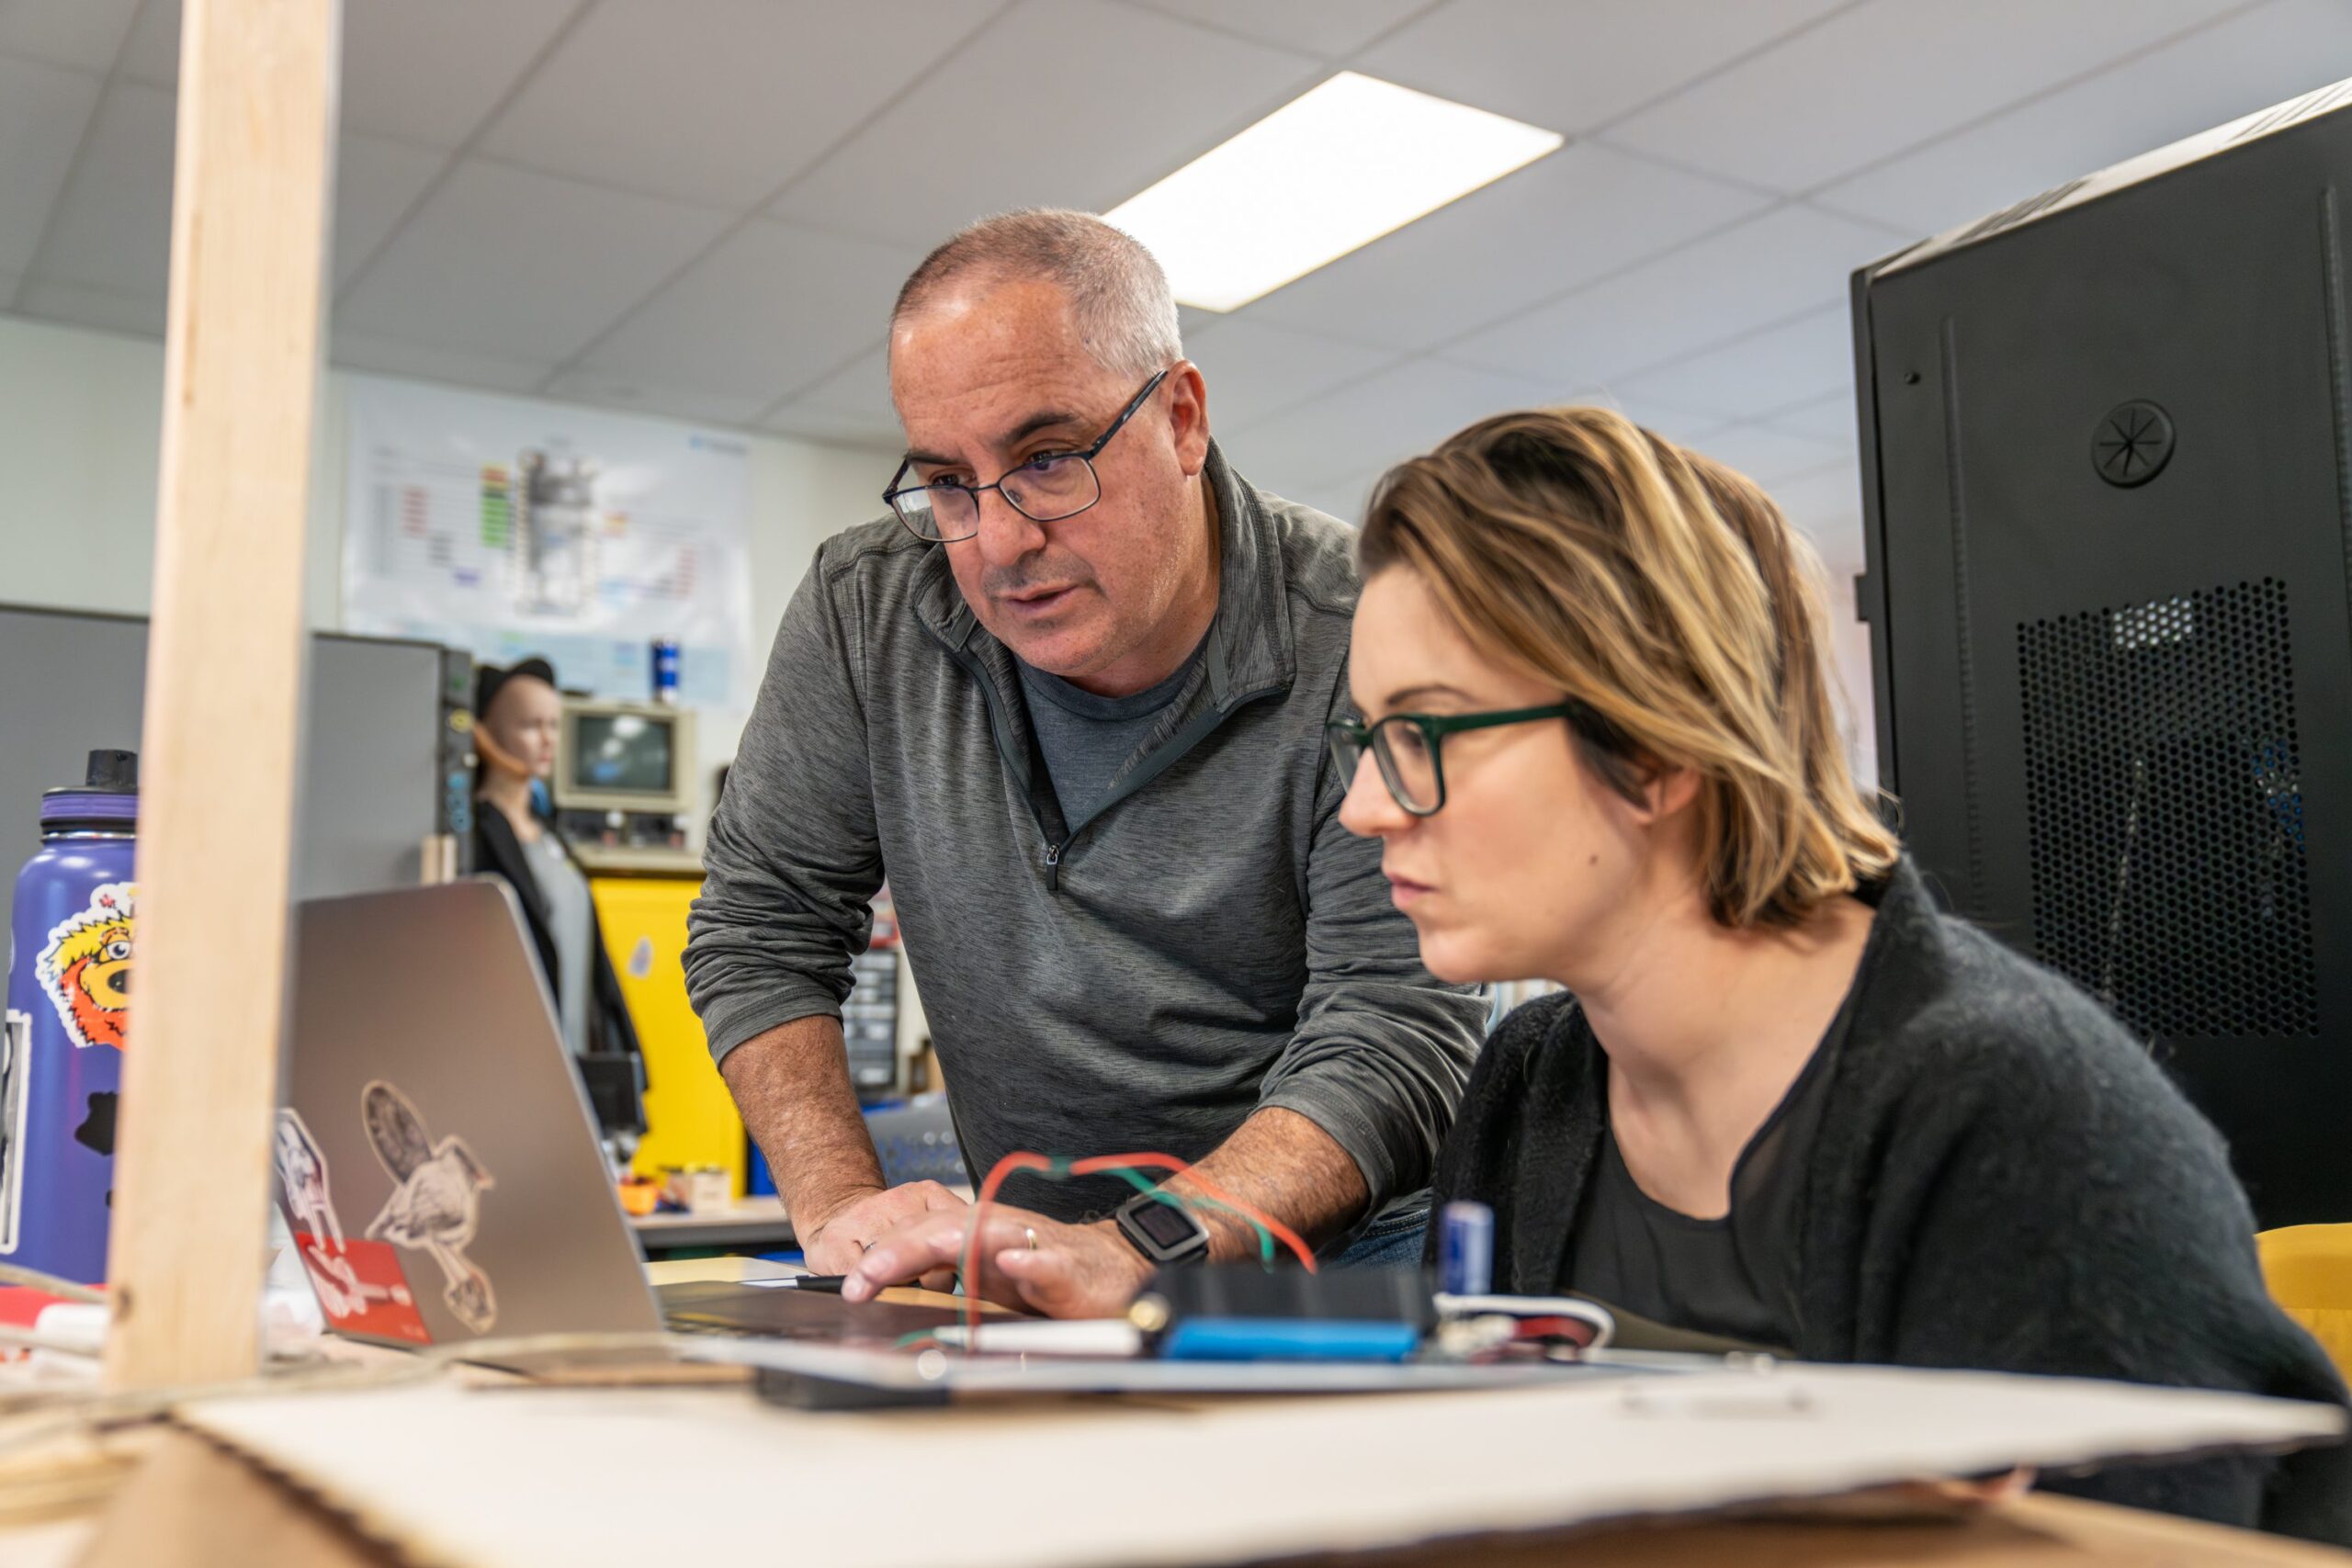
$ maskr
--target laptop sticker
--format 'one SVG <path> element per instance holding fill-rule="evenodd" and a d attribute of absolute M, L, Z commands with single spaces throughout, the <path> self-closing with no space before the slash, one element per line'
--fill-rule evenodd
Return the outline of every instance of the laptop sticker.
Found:
<path fill-rule="evenodd" d="M 379 1159 L 397 1186 L 368 1229 L 367 1237 L 428 1253 L 442 1269 L 446 1280 L 444 1300 L 458 1319 L 476 1333 L 487 1333 L 496 1321 L 496 1300 L 489 1277 L 464 1255 L 478 1226 L 481 1193 L 496 1184 L 462 1139 L 452 1134 L 435 1143 L 414 1104 L 396 1087 L 381 1079 L 368 1082 L 362 1093 L 362 1121 Z"/>
<path fill-rule="evenodd" d="M 94 890 L 88 907 L 53 927 L 34 964 L 38 982 L 58 1013 L 67 1036 L 78 1050 L 102 1045 L 119 1050 L 124 1044 L 132 956 L 135 884 L 104 884 Z"/>
<path fill-rule="evenodd" d="M 329 1325 L 341 1331 L 427 1345 L 432 1337 L 419 1314 L 397 1252 L 384 1241 L 346 1239 L 333 1201 L 327 1161 L 299 1111 L 281 1108 L 277 1124 L 276 1165 L 295 1242 Z"/>

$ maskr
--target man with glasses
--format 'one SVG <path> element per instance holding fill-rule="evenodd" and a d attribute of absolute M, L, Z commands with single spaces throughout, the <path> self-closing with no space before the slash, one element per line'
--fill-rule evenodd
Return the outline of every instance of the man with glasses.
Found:
<path fill-rule="evenodd" d="M 1183 355 L 1165 277 L 1136 242 L 1085 214 L 1033 210 L 979 222 L 933 253 L 904 285 L 890 326 L 890 388 L 909 444 L 885 496 L 893 514 L 824 544 L 780 626 L 764 683 L 714 819 L 685 960 L 689 987 L 729 1088 L 772 1166 L 811 1264 L 860 1298 L 884 1278 L 949 1277 L 965 1222 L 962 1198 L 932 1183 L 887 1190 L 848 1079 L 837 1012 L 886 873 L 975 1182 L 1005 1155 L 1165 1154 L 1199 1164 L 1202 1181 L 1172 1180 L 1173 1206 L 1108 1176 L 1063 1182 L 1022 1171 L 1002 1189 L 1033 1258 L 1051 1239 L 1053 1279 L 984 1258 L 981 1286 L 1057 1314 L 1115 1311 L 1158 1262 L 1261 1256 L 1255 1225 L 1201 1199 L 1210 1189 L 1283 1224 L 1336 1261 L 1417 1261 L 1430 1166 L 1478 1046 L 1484 1007 L 1419 967 L 1413 930 L 1388 900 L 1375 846 L 1343 830 L 1324 727 L 1344 712 L 1346 649 L 1356 589 L 1346 528 L 1249 486 L 1209 438 L 1204 378 Z"/>

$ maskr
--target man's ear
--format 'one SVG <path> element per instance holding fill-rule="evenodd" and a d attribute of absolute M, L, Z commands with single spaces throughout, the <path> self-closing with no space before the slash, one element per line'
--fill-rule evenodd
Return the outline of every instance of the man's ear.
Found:
<path fill-rule="evenodd" d="M 1209 435 L 1205 384 L 1201 372 L 1192 361 L 1182 360 L 1170 369 L 1166 380 L 1172 440 L 1182 473 L 1188 479 L 1201 472 L 1205 465 Z"/>

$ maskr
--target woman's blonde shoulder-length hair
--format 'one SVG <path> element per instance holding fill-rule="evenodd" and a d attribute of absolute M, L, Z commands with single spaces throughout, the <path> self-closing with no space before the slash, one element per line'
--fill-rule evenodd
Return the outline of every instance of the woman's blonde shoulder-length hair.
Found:
<path fill-rule="evenodd" d="M 1605 782 L 1635 802 L 1657 770 L 1690 769 L 1702 781 L 1697 805 L 1703 884 L 1712 917 L 1729 928 L 1796 925 L 1825 900 L 1887 874 L 1899 843 L 1865 801 L 1849 773 L 1822 655 L 1823 607 L 1813 554 L 1768 496 L 1747 478 L 1600 408 L 1577 407 L 1521 412 L 1487 418 L 1388 472 L 1374 490 L 1358 548 L 1366 579 L 1393 565 L 1415 570 L 1445 613 L 1484 656 L 1563 691 L 1598 718 L 1575 725 L 1581 754 Z"/>

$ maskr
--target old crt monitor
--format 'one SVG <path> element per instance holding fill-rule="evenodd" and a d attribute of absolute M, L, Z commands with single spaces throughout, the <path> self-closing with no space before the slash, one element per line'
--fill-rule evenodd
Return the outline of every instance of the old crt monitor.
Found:
<path fill-rule="evenodd" d="M 1911 851 L 1958 911 L 2077 982 L 2137 1032 L 2224 1136 L 2263 1225 L 2352 1218 L 2352 81 L 2053 189 L 1864 269 L 1854 280 L 1867 559 L 1861 599 L 1872 628 L 1881 781 L 1897 795 Z"/>
<path fill-rule="evenodd" d="M 554 805 L 561 812 L 612 812 L 680 818 L 693 810 L 692 770 L 695 754 L 693 713 L 666 705 L 567 698 L 563 705 L 552 792 Z"/>

